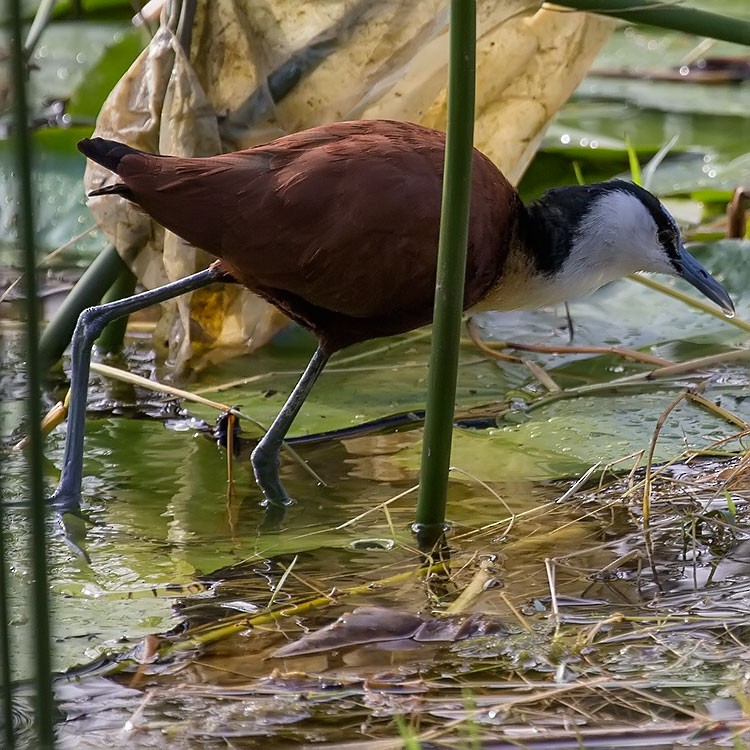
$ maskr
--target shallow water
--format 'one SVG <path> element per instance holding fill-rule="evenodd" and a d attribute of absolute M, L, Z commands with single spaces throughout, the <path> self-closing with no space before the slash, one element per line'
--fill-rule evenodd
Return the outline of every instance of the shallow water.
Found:
<path fill-rule="evenodd" d="M 302 467 L 285 459 L 281 475 L 297 502 L 289 509 L 281 533 L 260 533 L 263 514 L 246 457 L 236 460 L 232 488 L 226 481 L 226 455 L 185 414 L 148 393 L 92 383 L 85 449 L 84 519 L 50 517 L 49 562 L 56 669 L 71 670 L 56 686 L 60 710 L 68 720 L 59 726 L 61 747 L 99 747 L 103 741 L 146 749 L 167 741 L 186 747 L 260 747 L 270 734 L 279 743 L 358 741 L 365 721 L 370 739 L 391 736 L 392 714 L 420 715 L 422 731 L 437 731 L 448 720 L 492 732 L 504 687 L 515 702 L 526 692 L 518 679 L 545 691 L 554 677 L 570 683 L 572 705 L 585 716 L 598 699 L 587 686 L 589 678 L 607 680 L 609 696 L 619 696 L 619 680 L 628 673 L 648 692 L 677 680 L 666 716 L 679 720 L 678 706 L 706 707 L 730 678 L 743 685 L 735 666 L 750 600 L 744 525 L 747 498 L 740 492 L 733 495 L 738 518 L 730 528 L 708 512 L 728 507 L 716 496 L 717 480 L 702 485 L 709 468 L 673 471 L 655 496 L 651 536 L 643 536 L 638 494 L 627 495 L 628 480 L 598 491 L 607 471 L 593 474 L 588 489 L 557 503 L 573 480 L 530 481 L 513 471 L 485 486 L 457 471 L 450 485 L 448 514 L 451 521 L 449 574 L 419 575 L 422 562 L 411 535 L 416 471 L 394 457 L 419 445 L 420 428 L 298 446 L 299 453 L 328 483 L 320 487 Z M 385 616 L 376 617 L 366 644 L 336 646 L 308 655 L 274 660 L 272 652 L 362 606 L 380 607 L 398 620 L 398 612 L 445 616 L 477 579 L 481 584 L 459 616 L 481 612 L 499 633 L 434 644 L 382 639 Z M 29 632 L 22 454 L 11 451 L 3 460 L 11 569 L 10 587 L 16 675 L 29 675 Z M 289 607 L 321 594 L 333 598 L 260 627 L 249 623 L 271 605 Z M 208 632 L 240 614 L 248 625 L 197 647 L 179 634 Z M 54 485 L 62 454 L 63 430 L 59 427 L 46 443 L 46 479 Z M 639 697 L 614 699 L 613 722 L 635 719 Z M 20 683 L 16 689 L 18 727 L 31 725 L 28 691 Z M 13 415 L 20 377 L 8 376 L 3 408 Z M 289 369 L 290 352 L 269 353 L 262 367 Z M 135 369 L 149 369 L 149 357 L 136 343 L 130 359 Z M 675 673 L 674 658 L 689 648 L 694 669 Z M 152 661 L 158 644 L 178 644 L 179 653 Z M 116 677 L 114 654 L 136 655 Z M 652 622 L 660 622 L 658 644 L 645 635 Z M 480 441 L 482 432 L 461 431 L 464 440 Z M 75 553 L 75 544 L 87 551 L 90 563 Z M 407 491 L 384 510 L 378 506 Z M 509 714 L 523 725 L 523 712 Z"/>

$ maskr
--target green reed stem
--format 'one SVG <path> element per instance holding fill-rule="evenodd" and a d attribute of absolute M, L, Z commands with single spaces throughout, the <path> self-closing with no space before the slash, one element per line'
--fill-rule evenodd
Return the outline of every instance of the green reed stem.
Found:
<path fill-rule="evenodd" d="M 107 291 L 117 280 L 121 274 L 130 273 L 128 267 L 111 244 L 101 251 L 85 271 L 60 306 L 42 334 L 39 346 L 41 364 L 45 371 L 61 358 L 70 341 L 80 313 L 88 307 L 98 304 Z"/>
<path fill-rule="evenodd" d="M 433 329 L 433 341 L 430 362 L 420 484 L 416 516 L 417 525 L 427 545 L 441 537 L 444 522 L 451 448 L 459 346 L 462 317 L 470 200 L 475 96 L 476 13 L 474 0 L 452 0 L 450 10 L 450 45 L 447 136 Z M 425 535 L 425 529 L 433 529 Z"/>
<path fill-rule="evenodd" d="M 12 750 L 15 746 L 13 724 L 13 713 L 11 687 L 12 667 L 11 637 L 9 625 L 10 621 L 8 575 L 8 561 L 5 543 L 5 515 L 3 503 L 0 499 L 0 698 L 2 702 L 0 709 L 0 719 L 3 729 L 0 738 L 1 746 Z M 0 490 L 2 486 L 2 474 L 0 470 Z M 0 414 L 0 428 L 2 425 L 2 414 Z M 7 434 L 1 429 L 0 434 Z"/>
<path fill-rule="evenodd" d="M 11 72 L 15 98 L 13 129 L 13 140 L 17 171 L 18 230 L 25 274 L 27 390 L 26 394 L 29 444 L 27 455 L 28 474 L 27 489 L 31 537 L 30 554 L 33 577 L 31 594 L 32 606 L 33 651 L 35 662 L 35 725 L 37 736 L 37 746 L 41 750 L 51 749 L 54 744 L 53 721 L 54 709 L 51 668 L 51 650 L 46 543 L 47 504 L 44 491 L 41 422 L 41 375 L 38 348 L 40 309 L 36 280 L 36 264 L 31 175 L 32 162 L 28 117 L 26 81 L 27 70 L 22 39 L 22 0 L 12 0 L 10 29 L 12 37 Z"/>
<path fill-rule="evenodd" d="M 750 45 L 750 22 L 732 17 L 682 6 L 675 2 L 667 2 L 661 0 L 591 0 L 555 0 L 555 4 L 578 10 L 611 16 L 633 23 L 639 23 L 744 45 Z"/>

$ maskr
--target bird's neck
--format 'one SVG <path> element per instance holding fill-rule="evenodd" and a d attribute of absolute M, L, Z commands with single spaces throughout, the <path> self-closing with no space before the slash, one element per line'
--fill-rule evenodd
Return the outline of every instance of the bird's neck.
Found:
<path fill-rule="evenodd" d="M 540 201 L 521 208 L 518 218 L 519 237 L 528 257 L 530 275 L 553 275 L 560 271 L 568 257 L 574 242 L 574 234 L 578 224 L 577 217 L 572 217 L 554 203 Z"/>
<path fill-rule="evenodd" d="M 530 298 L 537 304 L 556 304 L 589 294 L 608 282 L 637 270 L 637 266 L 629 267 L 629 254 L 619 246 L 617 220 L 610 216 L 599 219 L 591 214 L 591 205 L 568 200 L 568 196 L 561 191 L 527 207 L 520 221 L 520 231 L 528 260 L 528 280 L 526 285 Z"/>
<path fill-rule="evenodd" d="M 471 309 L 475 311 L 533 308 L 564 301 L 568 296 L 560 296 L 561 290 L 558 276 L 569 257 L 574 228 L 569 225 L 554 211 L 548 210 L 546 206 L 538 204 L 526 206 L 519 201 L 515 215 L 515 223 L 499 275 L 487 294 Z M 567 288 L 561 294 L 567 295 Z"/>
<path fill-rule="evenodd" d="M 559 303 L 589 294 L 608 282 L 639 269 L 620 237 L 621 221 L 609 211 L 607 203 L 597 204 L 595 186 L 550 191 L 538 201 L 527 206 L 518 206 L 516 240 L 507 256 L 498 281 L 475 309 L 511 309 L 540 307 Z"/>

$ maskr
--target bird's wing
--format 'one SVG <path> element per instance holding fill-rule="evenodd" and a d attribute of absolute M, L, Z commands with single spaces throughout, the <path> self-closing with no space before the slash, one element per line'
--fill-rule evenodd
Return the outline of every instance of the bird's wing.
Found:
<path fill-rule="evenodd" d="M 444 143 L 442 134 L 405 123 L 373 121 L 333 124 L 285 137 L 249 150 L 200 159 L 149 156 L 140 153 L 123 158 L 118 172 L 133 193 L 133 199 L 159 222 L 192 243 L 224 259 L 237 280 L 271 298 L 287 294 L 318 308 L 354 318 L 389 317 L 432 308 L 440 213 Z M 496 275 L 507 218 L 501 205 L 513 191 L 490 162 L 477 153 L 474 162 L 474 188 L 468 278 L 485 287 Z"/>
<path fill-rule="evenodd" d="M 222 231 L 222 256 L 233 266 L 248 274 L 249 278 L 240 279 L 249 285 L 291 293 L 316 306 L 353 317 L 373 317 L 405 304 L 420 304 L 433 293 L 442 181 L 433 163 L 424 154 L 384 152 L 367 143 L 354 144 L 350 141 L 276 158 L 276 167 L 253 175 L 233 194 L 234 210 L 228 212 Z"/>

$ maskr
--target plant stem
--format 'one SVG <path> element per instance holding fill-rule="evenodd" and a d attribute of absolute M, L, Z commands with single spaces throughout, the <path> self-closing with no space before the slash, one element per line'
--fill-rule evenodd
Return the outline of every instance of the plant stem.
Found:
<path fill-rule="evenodd" d="M 450 12 L 450 50 L 448 96 L 448 120 L 433 330 L 433 342 L 430 361 L 426 413 L 419 494 L 416 517 L 418 534 L 429 529 L 423 537 L 426 547 L 441 536 L 445 517 L 460 334 L 462 315 L 470 201 L 475 90 L 476 13 L 474 0 L 452 0 Z"/>
<path fill-rule="evenodd" d="M 632 23 L 639 23 L 744 45 L 750 45 L 750 22 L 733 17 L 681 6 L 674 3 L 666 3 L 662 0 L 598 0 L 555 0 L 556 5 L 602 15 L 613 16 Z"/>
<path fill-rule="evenodd" d="M 41 371 L 38 347 L 40 307 L 36 281 L 36 265 L 31 174 L 32 162 L 26 85 L 27 69 L 22 39 L 22 0 L 14 0 L 11 4 L 11 71 L 15 100 L 13 128 L 13 144 L 16 157 L 19 244 L 22 252 L 25 275 L 26 345 L 26 399 L 29 441 L 27 456 L 28 475 L 27 480 L 32 578 L 31 600 L 35 671 L 35 711 L 36 747 L 45 750 L 54 746 L 53 718 L 55 711 L 52 689 L 51 664 L 51 648 L 46 545 L 46 530 L 47 508 L 44 487 L 44 474 L 40 417 L 41 411 Z"/>
<path fill-rule="evenodd" d="M 100 252 L 78 281 L 45 329 L 39 342 L 39 355 L 41 364 L 45 370 L 59 360 L 70 341 L 80 313 L 86 308 L 99 303 L 102 297 L 127 267 L 113 246 L 109 246 Z"/>

